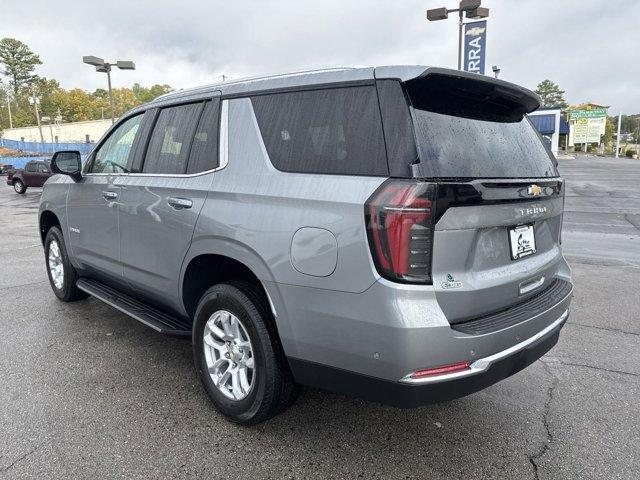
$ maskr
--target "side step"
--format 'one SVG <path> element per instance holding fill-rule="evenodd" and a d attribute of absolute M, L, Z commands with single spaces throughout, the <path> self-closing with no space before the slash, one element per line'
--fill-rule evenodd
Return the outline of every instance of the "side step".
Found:
<path fill-rule="evenodd" d="M 81 278 L 77 282 L 77 287 L 81 290 L 139 321 L 144 324 L 161 333 L 173 336 L 187 337 L 191 337 L 191 325 L 187 322 L 179 318 L 173 317 L 159 310 L 120 292 L 119 291 L 93 279 Z"/>

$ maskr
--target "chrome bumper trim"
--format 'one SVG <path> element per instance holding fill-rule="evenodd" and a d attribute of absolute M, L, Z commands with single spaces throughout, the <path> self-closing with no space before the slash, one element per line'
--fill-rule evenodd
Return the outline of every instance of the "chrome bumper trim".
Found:
<path fill-rule="evenodd" d="M 525 349 L 529 346 L 547 335 L 561 326 L 568 316 L 569 310 L 567 309 L 557 320 L 533 336 L 509 348 L 484 358 L 474 361 L 467 370 L 451 373 L 426 377 L 417 379 L 411 378 L 411 372 L 400 380 L 401 383 L 416 385 L 432 384 L 456 379 L 469 377 L 486 371 L 494 363 Z"/>

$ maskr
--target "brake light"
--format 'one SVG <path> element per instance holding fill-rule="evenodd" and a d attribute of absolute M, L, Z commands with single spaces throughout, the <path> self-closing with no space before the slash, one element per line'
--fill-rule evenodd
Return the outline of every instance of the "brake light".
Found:
<path fill-rule="evenodd" d="M 406 283 L 431 283 L 431 267 L 433 236 L 433 222 L 432 211 L 435 194 L 435 185 L 430 183 L 399 180 L 389 180 L 371 196 L 365 205 L 365 218 L 370 247 L 377 270 L 380 275 L 391 280 Z"/>
<path fill-rule="evenodd" d="M 410 376 L 413 379 L 417 379 L 432 376 L 448 374 L 454 373 L 467 370 L 471 367 L 469 362 L 460 362 L 457 363 L 436 367 L 417 370 L 413 372 Z"/>

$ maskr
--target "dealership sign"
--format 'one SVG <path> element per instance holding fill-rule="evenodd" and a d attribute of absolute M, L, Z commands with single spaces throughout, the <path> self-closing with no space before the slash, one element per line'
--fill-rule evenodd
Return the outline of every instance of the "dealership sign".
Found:
<path fill-rule="evenodd" d="M 487 21 L 479 21 L 465 24 L 464 41 L 464 70 L 473 73 L 484 74 L 485 70 L 486 35 Z"/>
<path fill-rule="evenodd" d="M 572 131 L 572 138 L 573 144 L 592 143 L 600 143 L 601 137 L 605 132 L 607 112 L 606 108 L 589 108 L 569 111 L 570 127 Z"/>
<path fill-rule="evenodd" d="M 569 112 L 570 116 L 570 121 L 578 118 L 601 118 L 607 116 L 607 108 L 595 108 L 593 109 L 572 110 Z"/>

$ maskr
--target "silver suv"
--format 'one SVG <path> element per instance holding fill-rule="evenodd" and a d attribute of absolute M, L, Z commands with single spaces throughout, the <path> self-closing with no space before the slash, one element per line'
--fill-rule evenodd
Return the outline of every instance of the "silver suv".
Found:
<path fill-rule="evenodd" d="M 247 424 L 263 421 L 291 405 L 302 385 L 323 388 L 401 407 L 412 407 L 467 395 L 507 377 L 537 360 L 554 345 L 567 318 L 572 291 L 570 271 L 560 249 L 564 188 L 553 158 L 525 115 L 540 106 L 536 94 L 510 83 L 483 76 L 424 66 L 384 67 L 328 70 L 245 80 L 171 93 L 127 113 L 111 128 L 82 165 L 78 151 L 57 152 L 52 162 L 53 176 L 45 185 L 40 207 L 40 227 L 50 283 L 59 300 L 72 301 L 91 295 L 164 334 L 191 337 L 196 368 L 215 407 L 232 421 Z"/>

